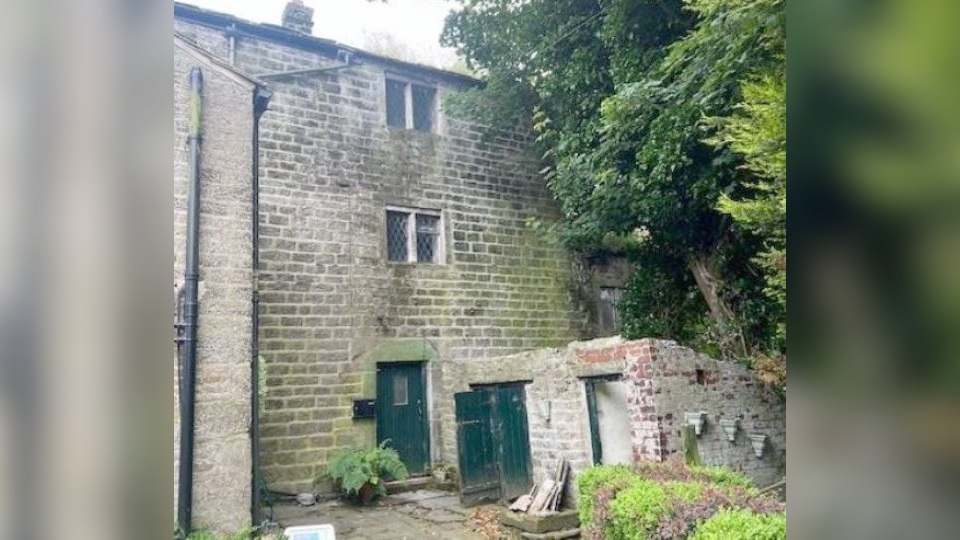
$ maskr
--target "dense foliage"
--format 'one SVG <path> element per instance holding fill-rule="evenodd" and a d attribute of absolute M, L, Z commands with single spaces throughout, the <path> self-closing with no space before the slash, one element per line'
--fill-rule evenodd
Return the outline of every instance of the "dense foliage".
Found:
<path fill-rule="evenodd" d="M 471 68 L 488 76 L 487 88 L 460 96 L 446 105 L 453 111 L 502 127 L 524 121 L 536 130 L 546 164 L 543 175 L 561 207 L 562 221 L 533 224 L 571 250 L 587 254 L 614 253 L 629 255 L 638 269 L 621 306 L 626 337 L 670 337 L 727 358 L 747 358 L 758 353 L 777 358 L 785 357 L 785 219 L 785 145 L 785 117 L 777 115 L 785 89 L 785 0 L 459 0 L 460 7 L 449 16 L 442 41 L 459 49 Z"/>
<path fill-rule="evenodd" d="M 361 490 L 369 490 L 372 497 L 379 497 L 386 494 L 385 481 L 406 479 L 409 475 L 396 450 L 387 446 L 390 441 L 386 440 L 372 450 L 350 449 L 336 453 L 329 460 L 326 476 L 335 482 L 345 497 L 363 502 L 364 498 Z"/>
<path fill-rule="evenodd" d="M 716 513 L 697 528 L 695 534 L 691 535 L 691 540 L 723 540 L 738 539 L 761 540 L 774 540 L 786 538 L 786 514 L 758 514 L 749 510 L 739 509 L 725 509 Z"/>
<path fill-rule="evenodd" d="M 623 466 L 595 466 L 581 473 L 577 480 L 580 521 L 585 539 L 673 539 L 688 538 L 773 539 L 785 538 L 785 505 L 768 495 L 760 494 L 748 479 L 728 469 L 712 467 L 689 467 L 680 462 L 653 463 L 645 462 L 630 468 Z"/>

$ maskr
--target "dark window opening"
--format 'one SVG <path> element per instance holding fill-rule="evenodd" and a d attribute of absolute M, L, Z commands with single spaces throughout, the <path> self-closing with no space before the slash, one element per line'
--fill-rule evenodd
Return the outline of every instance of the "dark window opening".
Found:
<path fill-rule="evenodd" d="M 417 85 L 412 85 L 413 115 L 413 128 L 418 131 L 427 132 L 433 131 L 436 89 Z"/>
<path fill-rule="evenodd" d="M 406 90 L 407 84 L 402 82 L 387 79 L 386 82 L 386 95 L 387 125 L 393 127 L 406 128 Z"/>
<path fill-rule="evenodd" d="M 600 330 L 603 335 L 613 335 L 618 334 L 621 330 L 621 319 L 618 312 L 618 305 L 622 298 L 623 293 L 623 289 L 611 287 L 601 287 L 599 298 L 599 324 Z"/>
<path fill-rule="evenodd" d="M 409 218 L 409 213 L 393 211 L 387 211 L 387 242 L 388 260 L 393 261 L 407 261 L 408 257 L 408 236 L 407 225 Z"/>
<path fill-rule="evenodd" d="M 705 383 L 705 371 L 702 369 L 696 369 L 695 372 L 696 379 L 696 383 L 699 385 L 704 385 Z"/>

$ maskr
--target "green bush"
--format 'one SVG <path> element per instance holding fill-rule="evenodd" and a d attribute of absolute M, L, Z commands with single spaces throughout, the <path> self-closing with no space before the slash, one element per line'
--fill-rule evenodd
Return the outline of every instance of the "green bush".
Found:
<path fill-rule="evenodd" d="M 627 466 L 619 465 L 610 466 L 594 466 L 583 471 L 577 476 L 578 501 L 578 511 L 581 524 L 585 526 L 589 525 L 594 516 L 594 504 L 598 494 L 598 490 L 602 488 L 610 490 L 615 493 L 642 479 Z"/>
<path fill-rule="evenodd" d="M 670 481 L 662 483 L 672 496 L 684 502 L 696 502 L 702 497 L 702 485 L 697 482 L 690 482 Z"/>
<path fill-rule="evenodd" d="M 746 509 L 725 509 L 719 511 L 698 526 L 690 540 L 786 540 L 786 514 L 758 514 Z"/>
<path fill-rule="evenodd" d="M 671 509 L 670 501 L 668 493 L 664 486 L 647 480 L 640 480 L 618 494 L 610 505 L 610 517 L 609 538 L 619 540 L 643 540 L 650 537 L 655 530 L 661 518 L 669 513 Z"/>
<path fill-rule="evenodd" d="M 329 460 L 326 476 L 335 482 L 345 497 L 357 499 L 361 502 L 366 502 L 371 498 L 386 495 L 385 480 L 402 480 L 409 477 L 408 471 L 401 461 L 397 452 L 392 448 L 387 447 L 389 440 L 385 440 L 377 447 L 370 450 L 350 449 L 336 453 Z M 373 491 L 366 498 L 362 491 Z"/>
<path fill-rule="evenodd" d="M 702 524 L 723 509 L 742 509 L 750 515 L 760 519 L 759 524 L 776 523 L 777 516 L 784 519 L 785 504 L 767 495 L 759 496 L 751 481 L 739 473 L 720 467 L 688 467 L 681 461 L 663 463 L 645 462 L 632 466 L 595 466 L 581 473 L 577 480 L 579 499 L 579 512 L 584 539 L 643 540 L 654 538 L 688 538 L 701 522 Z M 757 536 L 757 540 L 766 540 L 768 536 Z"/>
<path fill-rule="evenodd" d="M 732 486 L 741 487 L 747 490 L 756 490 L 754 483 L 747 477 L 726 467 L 706 466 L 689 466 L 690 472 L 698 479 L 721 486 Z"/>

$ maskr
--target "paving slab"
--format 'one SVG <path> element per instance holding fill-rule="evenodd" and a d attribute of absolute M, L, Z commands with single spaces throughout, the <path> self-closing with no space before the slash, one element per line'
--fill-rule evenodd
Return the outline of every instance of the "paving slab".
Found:
<path fill-rule="evenodd" d="M 335 527 L 338 540 L 352 539 L 359 540 L 420 540 L 424 538 L 438 538 L 454 540 L 482 540 L 483 536 L 471 530 L 471 515 L 475 508 L 465 508 L 460 505 L 458 495 L 436 490 L 418 490 L 409 492 L 393 494 L 369 506 L 359 506 L 335 500 L 321 502 L 313 506 L 303 507 L 293 503 L 280 504 L 274 507 L 274 518 L 282 527 L 322 523 L 330 523 Z"/>

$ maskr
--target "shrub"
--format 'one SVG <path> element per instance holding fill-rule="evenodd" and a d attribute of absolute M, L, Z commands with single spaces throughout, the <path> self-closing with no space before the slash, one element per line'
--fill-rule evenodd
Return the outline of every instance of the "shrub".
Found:
<path fill-rule="evenodd" d="M 628 488 L 620 492 L 610 504 L 611 523 L 609 529 L 609 538 L 620 540 L 642 540 L 648 538 L 655 531 L 660 520 L 671 511 L 671 507 L 668 492 L 663 485 L 648 480 L 640 480 Z"/>
<path fill-rule="evenodd" d="M 611 466 L 594 466 L 583 471 L 577 476 L 579 518 L 582 525 L 587 526 L 592 521 L 594 512 L 594 505 L 598 490 L 608 491 L 607 497 L 611 498 L 618 491 L 623 489 L 640 480 L 639 476 L 626 466 L 619 465 Z"/>
<path fill-rule="evenodd" d="M 711 517 L 698 526 L 690 540 L 786 540 L 786 514 L 759 514 L 747 509 L 725 509 L 717 512 Z"/>
<path fill-rule="evenodd" d="M 722 486 L 732 486 L 741 487 L 749 491 L 755 491 L 756 487 L 750 479 L 745 476 L 726 467 L 706 466 L 690 466 L 688 470 L 698 479 L 710 483 Z"/>
<path fill-rule="evenodd" d="M 585 538 L 627 540 L 655 539 L 659 540 L 688 538 L 700 523 L 705 522 L 722 509 L 743 509 L 756 516 L 784 514 L 786 505 L 769 496 L 758 496 L 757 490 L 747 477 L 730 470 L 718 467 L 689 467 L 681 462 L 643 462 L 631 468 L 624 466 L 597 466 L 583 472 L 578 478 L 578 487 L 581 523 Z"/>
<path fill-rule="evenodd" d="M 333 480 L 339 488 L 343 496 L 364 503 L 386 494 L 385 481 L 407 479 L 409 474 L 395 449 L 387 447 L 389 440 L 385 440 L 377 447 L 370 450 L 350 449 L 336 453 L 329 460 L 326 476 Z"/>

